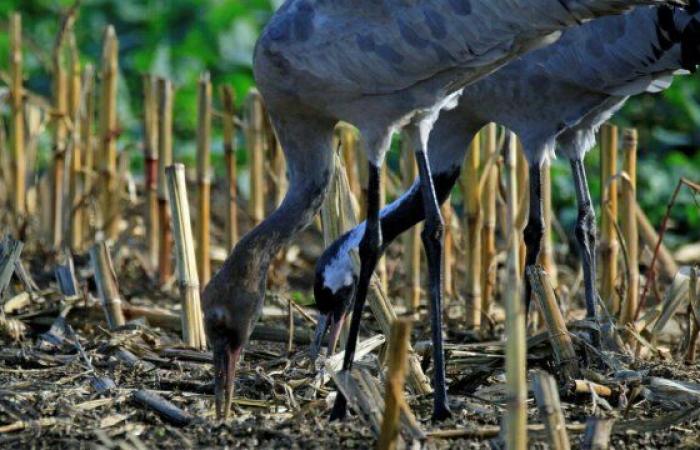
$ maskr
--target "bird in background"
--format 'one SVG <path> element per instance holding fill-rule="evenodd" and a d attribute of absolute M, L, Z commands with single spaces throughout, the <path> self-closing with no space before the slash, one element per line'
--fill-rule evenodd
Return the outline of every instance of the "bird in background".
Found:
<path fill-rule="evenodd" d="M 358 127 L 369 163 L 367 222 L 359 247 L 361 263 L 343 369 L 351 369 L 368 284 L 382 245 L 379 211 L 380 168 L 394 131 L 406 126 L 416 149 L 426 224 L 423 238 L 430 265 L 431 326 L 433 331 L 435 372 L 434 418 L 441 419 L 449 416 L 441 341 L 441 280 L 442 222 L 426 154 L 429 133 L 441 109 L 454 103 L 461 89 L 496 70 L 520 54 L 555 41 L 560 30 L 599 16 L 622 12 L 638 4 L 667 4 L 671 0 L 287 0 L 273 16 L 257 41 L 254 57 L 254 75 L 287 160 L 289 191 L 278 209 L 241 239 L 205 289 L 202 298 L 206 333 L 213 350 L 217 415 L 225 417 L 229 414 L 237 362 L 261 313 L 271 258 L 314 218 L 322 204 L 329 183 L 332 165 L 332 135 L 336 123 L 342 120 Z M 339 393 L 330 418 L 344 418 L 347 409 L 346 399 Z"/>
<path fill-rule="evenodd" d="M 596 316 L 595 259 L 596 233 L 595 216 L 582 159 L 595 144 L 595 138 L 598 128 L 621 108 L 629 97 L 647 92 L 655 93 L 669 87 L 675 74 L 694 72 L 700 61 L 700 3 L 694 2 L 688 9 L 663 6 L 638 8 L 626 15 L 602 18 L 566 31 L 557 43 L 524 56 L 484 79 L 465 88 L 456 108 L 442 112 L 430 135 L 429 160 L 437 199 L 441 204 L 447 199 L 459 177 L 468 145 L 483 126 L 493 121 L 513 130 L 521 139 L 529 166 L 531 202 L 528 226 L 523 230 L 527 249 L 526 264 L 533 265 L 537 259 L 544 230 L 540 177 L 541 167 L 545 159 L 554 157 L 555 146 L 569 160 L 573 174 L 579 211 L 575 233 L 583 263 L 587 316 L 592 318 Z M 356 250 L 367 226 L 362 223 L 342 236 L 327 248 L 317 262 L 314 289 L 316 304 L 325 320 L 318 325 L 312 354 L 317 354 L 329 321 L 344 317 L 349 311 L 358 275 L 351 254 Z M 382 251 L 399 235 L 424 219 L 420 180 L 416 180 L 410 189 L 381 211 Z M 329 337 L 329 349 L 334 348 L 337 332 Z"/>

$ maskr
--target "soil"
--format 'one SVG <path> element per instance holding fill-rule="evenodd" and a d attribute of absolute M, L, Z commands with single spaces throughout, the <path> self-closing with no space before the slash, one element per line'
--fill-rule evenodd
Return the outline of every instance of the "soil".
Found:
<path fill-rule="evenodd" d="M 296 343 L 289 353 L 286 342 L 253 341 L 248 347 L 237 374 L 235 413 L 226 424 L 215 419 L 210 354 L 183 349 L 176 330 L 148 323 L 144 319 L 134 320 L 119 329 L 109 330 L 98 306 L 88 258 L 84 255 L 75 256 L 78 281 L 92 295 L 69 298 L 60 294 L 53 274 L 57 258 L 37 242 L 29 242 L 21 257 L 39 287 L 29 304 L 6 317 L 23 323 L 27 327 L 21 339 L 14 340 L 7 329 L 3 331 L 0 355 L 0 448 L 318 448 L 373 448 L 377 439 L 367 420 L 355 411 L 345 423 L 327 421 L 335 390 L 332 382 L 323 387 L 313 387 L 316 370 L 307 355 L 307 344 Z M 596 356 L 579 345 L 579 354 L 589 360 L 588 367 L 614 389 L 611 398 L 595 398 L 589 394 L 564 395 L 561 403 L 567 425 L 580 425 L 593 416 L 616 419 L 611 445 L 615 449 L 700 448 L 700 396 L 671 394 L 659 401 L 644 391 L 654 378 L 700 383 L 699 366 L 681 363 L 675 351 L 642 360 L 612 356 L 621 365 L 615 370 L 595 365 Z M 453 418 L 441 423 L 431 422 L 432 400 L 430 396 L 417 397 L 407 392 L 409 405 L 426 434 L 448 430 L 485 432 L 499 425 L 504 414 L 505 378 L 501 362 L 473 364 L 455 353 L 466 349 L 480 354 L 502 353 L 503 326 L 496 317 L 493 329 L 482 335 L 464 333 L 456 322 L 449 325 L 447 365 Z M 272 274 L 264 326 L 286 330 L 286 300 L 299 289 L 309 297 L 313 265 L 322 248 L 322 236 L 314 227 L 301 236 L 291 262 L 279 258 Z M 158 288 L 146 272 L 141 254 L 143 245 L 136 228 L 113 247 L 113 257 L 123 299 L 130 305 L 179 311 L 177 287 Z M 188 425 L 177 425 L 133 399 L 137 390 L 151 390 L 181 409 Z M 485 438 L 428 438 L 417 447 L 477 449 L 503 445 L 496 435 Z M 530 349 L 530 377 L 535 369 L 545 369 L 557 374 L 546 338 Z M 401 287 L 400 246 L 391 249 L 388 259 L 392 287 Z M 527 402 L 529 424 L 542 423 L 531 391 Z M 303 332 L 313 329 L 311 322 L 295 312 L 295 329 L 303 342 Z M 543 432 L 532 432 L 529 448 L 549 448 Z M 380 374 L 375 353 L 360 364 L 378 378 Z M 419 325 L 413 330 L 413 342 L 429 340 L 429 328 Z M 5 301 L 27 289 L 15 278 L 5 297 Z M 613 375 L 632 370 L 634 382 L 613 381 Z M 368 312 L 363 336 L 373 335 L 377 330 Z M 580 447 L 582 433 L 569 433 L 573 448 Z M 662 419 L 672 423 L 660 430 L 653 430 Z M 423 310 L 419 324 L 427 323 L 427 310 Z M 54 340 L 44 337 L 54 324 Z M 66 321 L 57 320 L 61 311 L 68 312 Z M 432 374 L 429 358 L 424 354 L 424 364 Z"/>

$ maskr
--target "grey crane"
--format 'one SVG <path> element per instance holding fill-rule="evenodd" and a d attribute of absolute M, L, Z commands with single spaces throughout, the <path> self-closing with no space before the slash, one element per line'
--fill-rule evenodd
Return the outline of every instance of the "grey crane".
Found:
<path fill-rule="evenodd" d="M 429 143 L 431 171 L 438 201 L 443 203 L 457 180 L 468 144 L 482 127 L 491 121 L 501 124 L 515 131 L 521 138 L 530 168 L 531 204 L 529 222 L 524 232 L 527 249 L 527 265 L 536 261 L 543 232 L 540 168 L 544 159 L 552 156 L 556 145 L 570 162 L 574 177 L 579 213 L 575 233 L 583 260 L 587 314 L 595 318 L 595 218 L 583 163 L 584 156 L 594 146 L 596 130 L 618 110 L 631 95 L 662 90 L 669 86 L 675 73 L 694 70 L 700 62 L 700 3 L 695 2 L 686 9 L 663 6 L 640 8 L 624 16 L 602 18 L 565 32 L 558 42 L 546 48 L 534 51 L 486 78 L 465 88 L 457 108 L 443 112 L 433 128 Z M 327 325 L 348 313 L 351 300 L 348 296 L 357 280 L 350 253 L 357 248 L 365 227 L 364 222 L 334 242 L 317 261 L 315 287 L 316 302 L 325 320 L 319 323 L 312 352 L 317 353 Z M 422 197 L 419 193 L 420 184 L 417 180 L 405 194 L 381 211 L 381 227 L 384 238 L 383 249 L 398 235 L 423 219 Z"/>
<path fill-rule="evenodd" d="M 369 280 L 377 260 L 382 238 L 379 223 L 379 188 L 380 168 L 393 131 L 407 124 L 417 149 L 426 218 L 425 248 L 430 260 L 430 296 L 434 311 L 441 309 L 441 245 L 442 223 L 425 152 L 428 136 L 440 109 L 454 101 L 463 87 L 488 74 L 520 54 L 553 41 L 560 30 L 594 17 L 621 12 L 636 4 L 667 4 L 666 0 L 287 0 L 267 24 L 256 46 L 254 66 L 255 77 L 288 162 L 289 191 L 277 210 L 242 238 L 203 292 L 204 323 L 214 355 L 217 414 L 229 415 L 236 363 L 261 312 L 270 259 L 313 219 L 322 202 L 329 182 L 332 159 L 331 139 L 334 126 L 340 119 L 359 127 L 369 162 L 368 223 L 360 245 L 361 268 L 343 368 L 350 369 Z M 441 348 L 436 348 L 435 418 L 449 416 Z M 331 418 L 343 418 L 347 410 L 344 396 L 338 395 Z M 441 326 L 439 314 L 432 314 L 433 338 L 439 337 Z"/>

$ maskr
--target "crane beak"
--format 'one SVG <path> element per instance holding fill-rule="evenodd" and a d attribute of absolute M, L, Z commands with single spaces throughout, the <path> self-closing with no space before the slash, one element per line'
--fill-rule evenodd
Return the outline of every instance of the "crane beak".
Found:
<path fill-rule="evenodd" d="M 213 348 L 213 356 L 215 375 L 215 398 L 217 419 L 227 420 L 230 413 L 233 397 L 233 393 L 236 367 L 241 354 L 242 346 L 234 347 L 226 340 L 220 340 L 212 344 Z"/>
<path fill-rule="evenodd" d="M 335 353 L 337 342 L 347 314 L 343 313 L 336 319 L 334 318 L 333 322 L 329 336 L 328 343 L 328 351 L 329 355 Z"/>
<path fill-rule="evenodd" d="M 320 315 L 318 321 L 313 342 L 310 351 L 311 360 L 316 360 L 320 352 L 326 332 L 330 329 L 328 340 L 328 355 L 334 353 L 338 338 L 344 322 L 346 315 L 344 312 L 336 319 L 334 313 L 332 312 L 325 315 Z"/>
<path fill-rule="evenodd" d="M 318 318 L 314 338 L 310 348 L 310 357 L 314 362 L 319 356 L 325 334 L 330 326 L 332 319 L 332 314 L 321 314 Z"/>

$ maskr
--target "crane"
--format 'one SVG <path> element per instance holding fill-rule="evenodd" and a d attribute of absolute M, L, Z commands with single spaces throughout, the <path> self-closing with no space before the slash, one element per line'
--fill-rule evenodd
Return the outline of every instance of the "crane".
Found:
<path fill-rule="evenodd" d="M 254 75 L 287 160 L 289 190 L 283 202 L 271 215 L 242 238 L 205 289 L 202 297 L 206 332 L 213 350 L 217 415 L 227 417 L 230 409 L 237 361 L 262 310 L 269 260 L 314 218 L 321 205 L 329 183 L 332 161 L 331 139 L 335 124 L 342 120 L 359 128 L 368 162 L 369 181 L 366 228 L 360 243 L 361 268 L 343 369 L 351 367 L 369 280 L 375 267 L 382 240 L 379 218 L 380 168 L 394 131 L 408 125 L 417 150 L 426 218 L 424 245 L 431 261 L 430 294 L 435 311 L 441 309 L 441 249 L 442 221 L 434 191 L 426 150 L 429 133 L 441 109 L 455 103 L 463 87 L 487 75 L 519 55 L 557 39 L 560 30 L 592 18 L 624 11 L 638 4 L 667 4 L 670 0 L 335 0 L 287 0 L 269 21 L 257 42 L 254 57 Z M 442 349 L 436 347 L 435 396 L 434 418 L 441 419 L 450 415 L 447 400 Z M 338 395 L 331 418 L 343 418 L 347 412 L 345 397 Z M 431 321 L 434 339 L 441 334 L 441 316 L 433 314 Z"/>
<path fill-rule="evenodd" d="M 571 164 L 579 209 L 576 232 L 584 267 L 587 316 L 595 318 L 595 218 L 583 163 L 584 156 L 594 146 L 596 130 L 619 109 L 630 96 L 648 92 L 658 92 L 670 86 L 674 74 L 693 71 L 700 62 L 700 7 L 696 5 L 687 9 L 662 6 L 639 8 L 627 15 L 602 18 L 566 31 L 558 42 L 548 47 L 534 51 L 485 78 L 465 88 L 456 108 L 442 112 L 432 131 L 429 142 L 430 164 L 437 199 L 440 204 L 447 199 L 460 174 L 468 144 L 485 124 L 495 122 L 514 130 L 521 138 L 530 169 L 531 210 L 528 224 L 524 232 L 527 249 L 527 265 L 533 265 L 537 259 L 543 230 L 540 169 L 545 159 L 553 156 L 556 145 Z M 349 311 L 358 275 L 352 257 L 362 238 L 366 225 L 362 223 L 342 236 L 327 248 L 317 262 L 314 289 L 320 318 L 311 354 L 317 354 L 326 329 L 332 329 L 329 348 L 334 346 L 338 328 Z M 424 219 L 420 181 L 416 181 L 409 190 L 381 211 L 382 252 L 398 235 Z"/>

